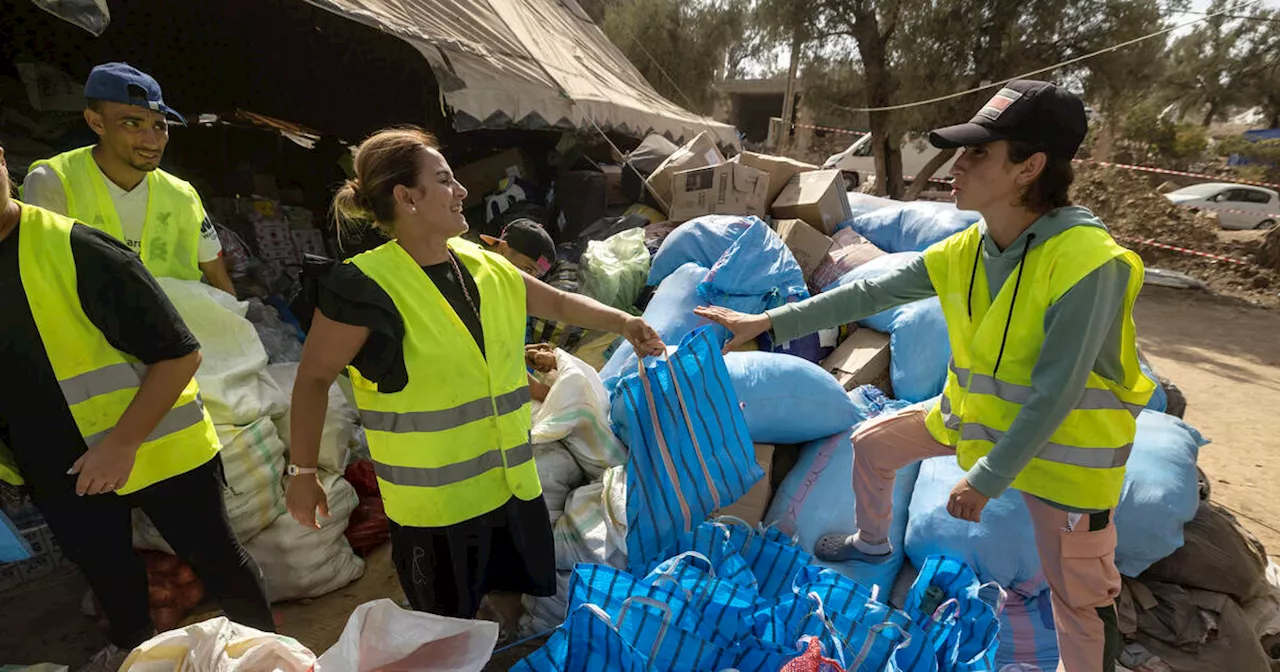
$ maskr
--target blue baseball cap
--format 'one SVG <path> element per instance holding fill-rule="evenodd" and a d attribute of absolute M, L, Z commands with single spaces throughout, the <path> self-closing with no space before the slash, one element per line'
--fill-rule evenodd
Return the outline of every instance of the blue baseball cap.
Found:
<path fill-rule="evenodd" d="M 96 66 L 91 71 L 85 84 L 85 98 L 143 107 L 173 117 L 184 126 L 188 124 L 184 117 L 164 103 L 160 86 L 154 78 L 125 63 L 113 62 Z"/>

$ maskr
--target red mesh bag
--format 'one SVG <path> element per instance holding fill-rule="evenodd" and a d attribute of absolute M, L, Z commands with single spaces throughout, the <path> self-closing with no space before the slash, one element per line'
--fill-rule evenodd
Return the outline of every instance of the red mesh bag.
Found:
<path fill-rule="evenodd" d="M 376 496 L 362 497 L 360 503 L 351 515 L 345 535 L 354 552 L 362 557 L 367 555 L 389 539 L 389 526 L 382 499 Z"/>
<path fill-rule="evenodd" d="M 789 661 L 779 672 L 846 672 L 837 661 L 824 656 L 823 646 L 817 638 L 807 637 L 807 649 L 802 655 Z"/>
<path fill-rule="evenodd" d="M 380 496 L 374 465 L 371 460 L 359 460 L 348 465 L 344 473 L 345 479 L 352 484 L 358 495 L 362 499 L 373 496 Z"/>

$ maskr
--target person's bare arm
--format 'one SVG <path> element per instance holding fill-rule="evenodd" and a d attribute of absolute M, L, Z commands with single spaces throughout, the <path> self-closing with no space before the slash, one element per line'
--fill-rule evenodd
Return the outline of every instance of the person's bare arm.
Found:
<path fill-rule="evenodd" d="M 157 362 L 149 366 L 136 395 L 111 431 L 76 461 L 68 473 L 79 474 L 76 484 L 77 495 L 98 494 L 113 491 L 125 485 L 131 473 L 137 450 L 170 410 L 199 367 L 202 358 L 198 350 L 180 358 Z"/>
<path fill-rule="evenodd" d="M 588 297 L 560 290 L 522 273 L 526 288 L 526 309 L 529 314 L 540 318 L 596 330 L 620 334 L 630 342 L 638 353 L 647 356 L 661 354 L 665 349 L 660 337 L 641 317 L 634 316 L 603 304 Z"/>
<path fill-rule="evenodd" d="M 233 296 L 237 295 L 234 285 L 226 269 L 223 258 L 220 256 L 210 261 L 198 263 L 199 267 L 204 274 L 209 284 Z"/>
<path fill-rule="evenodd" d="M 357 356 L 370 334 L 370 329 L 333 321 L 316 309 L 304 347 L 293 389 L 290 427 L 291 435 L 290 462 L 301 467 L 317 467 L 324 420 L 327 408 L 329 388 L 340 373 Z M 328 517 L 327 500 L 316 473 L 291 477 L 287 490 L 287 507 L 296 520 L 305 526 L 320 528 L 316 518 L 317 507 L 323 517 Z"/>

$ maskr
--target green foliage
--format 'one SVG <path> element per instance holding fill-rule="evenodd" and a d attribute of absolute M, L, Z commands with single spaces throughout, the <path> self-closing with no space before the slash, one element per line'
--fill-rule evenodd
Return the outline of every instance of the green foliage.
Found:
<path fill-rule="evenodd" d="M 724 68 L 729 49 L 740 42 L 746 32 L 750 7 L 748 0 L 729 0 L 692 2 L 677 0 L 613 0 L 604 6 L 601 27 L 658 92 L 673 102 L 701 113 L 709 112 L 715 99 L 712 86 Z"/>

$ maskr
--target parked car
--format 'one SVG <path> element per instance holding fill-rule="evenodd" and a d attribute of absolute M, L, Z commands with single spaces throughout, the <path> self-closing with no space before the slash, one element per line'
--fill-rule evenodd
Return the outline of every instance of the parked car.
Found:
<path fill-rule="evenodd" d="M 823 164 L 822 169 L 840 169 L 845 178 L 847 188 L 852 191 L 875 174 L 875 159 L 871 144 L 871 135 L 863 135 L 846 149 L 828 158 Z M 904 176 L 917 176 L 938 151 L 929 145 L 923 137 L 913 139 L 904 139 L 901 148 L 903 171 Z M 932 178 L 945 178 L 959 152 L 936 170 Z"/>
<path fill-rule="evenodd" d="M 1179 189 L 1164 195 L 1172 202 L 1186 207 L 1201 208 L 1217 212 L 1223 229 L 1271 229 L 1280 221 L 1280 194 L 1270 189 L 1229 183 L 1203 183 Z"/>

